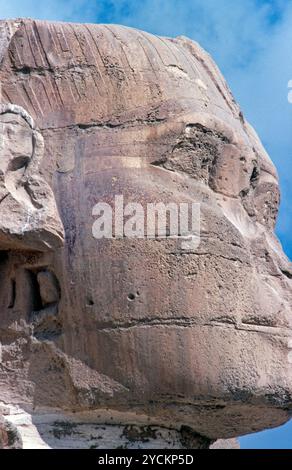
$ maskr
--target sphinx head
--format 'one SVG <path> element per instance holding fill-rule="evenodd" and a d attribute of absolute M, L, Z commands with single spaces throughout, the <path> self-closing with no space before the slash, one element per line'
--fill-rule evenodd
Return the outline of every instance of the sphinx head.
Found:
<path fill-rule="evenodd" d="M 244 119 L 214 63 L 198 45 L 184 38 L 160 39 L 129 28 L 96 26 L 79 27 L 78 32 L 90 46 L 81 54 L 72 36 L 72 55 L 86 65 L 76 73 L 70 68 L 68 54 L 54 51 L 54 40 L 47 44 L 52 67 L 40 77 L 25 76 L 43 107 L 40 113 L 29 109 L 41 127 L 45 142 L 45 158 L 33 166 L 34 142 L 30 137 L 36 131 L 26 113 L 10 111 L 0 114 L 9 144 L 0 160 L 2 189 L 9 195 L 1 201 L 0 209 L 10 197 L 18 204 L 12 220 L 18 231 L 13 246 L 11 231 L 5 224 L 11 218 L 1 217 L 0 249 L 24 252 L 23 218 L 29 206 L 35 215 L 54 206 L 55 221 L 61 219 L 65 231 L 65 246 L 51 243 L 50 259 L 33 266 L 42 299 L 38 310 L 42 319 L 53 313 L 45 309 L 57 303 L 58 329 L 38 326 L 36 334 L 29 312 L 24 314 L 34 348 L 26 357 L 30 372 L 25 379 L 34 384 L 34 392 L 26 390 L 26 399 L 40 406 L 57 406 L 74 409 L 112 410 L 112 418 L 128 422 L 138 417 L 150 423 L 186 425 L 211 438 L 233 436 L 281 424 L 288 419 L 292 400 L 292 376 L 289 352 L 291 329 L 292 276 L 291 266 L 274 234 L 279 202 L 279 188 L 276 170 L 255 133 Z M 146 229 L 136 237 L 127 237 L 122 226 L 121 236 L 95 239 L 93 227 L 100 214 L 94 209 L 99 202 L 112 208 L 113 223 L 115 196 L 123 196 L 123 204 L 139 203 L 147 214 L 147 204 L 200 205 L 200 244 L 183 250 L 181 236 L 147 237 Z M 49 216 L 35 217 L 27 238 L 30 252 L 39 252 L 42 239 L 47 243 L 53 219 L 49 210 Z M 55 88 L 48 103 L 44 97 L 40 81 L 48 83 L 61 65 L 63 72 L 58 78 L 59 97 Z M 54 199 L 49 188 L 43 198 L 31 189 L 41 172 L 52 184 Z M 12 56 L 6 59 L 6 69 L 29 65 L 29 59 Z M 51 34 L 44 23 L 38 23 L 41 38 Z M 54 276 L 48 284 L 44 266 Z M 49 383 L 53 380 L 59 385 L 49 393 Z M 18 303 L 18 320 L 21 324 L 21 307 Z M 72 89 L 79 83 L 79 96 Z M 36 223 L 45 220 L 40 231 Z M 13 47 L 22 38 L 15 36 Z M 127 212 L 126 219 L 135 214 Z"/>

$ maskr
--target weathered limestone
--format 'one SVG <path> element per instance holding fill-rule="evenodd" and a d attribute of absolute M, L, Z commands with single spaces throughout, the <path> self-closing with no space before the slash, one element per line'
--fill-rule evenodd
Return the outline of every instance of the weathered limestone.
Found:
<path fill-rule="evenodd" d="M 18 431 L 16 426 L 15 426 L 10 422 L 6 420 L 2 417 L 0 417 L 0 449 L 21 449 L 23 448 L 23 444 L 19 431 Z"/>
<path fill-rule="evenodd" d="M 279 425 L 290 419 L 292 399 L 292 373 L 288 358 L 291 330 L 292 268 L 274 234 L 279 201 L 277 172 L 252 128 L 245 120 L 216 65 L 197 43 L 183 37 L 173 39 L 156 37 L 140 31 L 113 25 L 83 25 L 20 20 L 0 22 L 1 141 L 0 160 L 0 337 L 3 358 L 0 367 L 0 402 L 11 410 L 5 417 L 21 434 L 25 427 L 14 416 L 24 416 L 33 423 L 32 439 L 21 435 L 25 446 L 78 446 L 57 426 L 64 421 L 66 430 L 79 426 L 85 437 L 79 446 L 152 446 L 163 447 L 207 447 L 217 439 L 225 439 Z M 125 202 L 201 203 L 201 243 L 195 250 L 183 251 L 179 239 L 96 239 L 92 236 L 93 206 L 100 201 L 111 203 L 121 193 Z M 101 433 L 90 442 L 92 425 Z"/>
<path fill-rule="evenodd" d="M 39 168 L 43 154 L 43 140 L 40 132 L 35 129 L 33 119 L 21 108 L 14 105 L 0 105 L 1 150 L 0 177 L 0 198 L 1 204 L 0 241 L 2 249 L 28 249 L 45 251 L 54 249 L 62 246 L 64 239 L 64 233 L 62 223 L 59 216 L 52 191 L 44 179 L 39 176 Z"/>

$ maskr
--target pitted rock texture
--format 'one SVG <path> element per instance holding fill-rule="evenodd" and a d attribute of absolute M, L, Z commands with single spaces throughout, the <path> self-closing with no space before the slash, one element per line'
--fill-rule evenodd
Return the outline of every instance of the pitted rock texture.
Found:
<path fill-rule="evenodd" d="M 292 371 L 288 359 L 291 330 L 292 268 L 274 234 L 279 202 L 279 190 L 276 170 L 254 131 L 244 118 L 220 72 L 208 54 L 196 43 L 184 37 L 173 39 L 154 36 L 134 29 L 113 25 L 85 25 L 18 20 L 0 22 L 1 141 L 0 178 L 0 336 L 2 361 L 0 365 L 0 402 L 18 407 L 33 416 L 43 410 L 99 413 L 101 422 L 124 426 L 158 426 L 180 433 L 187 429 L 209 443 L 219 438 L 229 438 L 282 424 L 290 418 L 292 399 Z M 183 251 L 180 239 L 94 239 L 92 229 L 95 219 L 93 208 L 99 202 L 113 203 L 116 195 L 123 195 L 125 202 L 201 203 L 201 243 L 195 250 Z"/>
<path fill-rule="evenodd" d="M 21 437 L 18 430 L 16 429 L 18 428 L 6 420 L 4 418 L 0 417 L 0 449 L 19 449 L 23 448 L 23 445 Z"/>

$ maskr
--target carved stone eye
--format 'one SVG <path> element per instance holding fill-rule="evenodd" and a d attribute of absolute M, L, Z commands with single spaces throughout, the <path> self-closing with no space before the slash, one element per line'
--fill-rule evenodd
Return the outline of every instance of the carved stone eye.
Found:
<path fill-rule="evenodd" d="M 155 163 L 156 166 L 161 166 L 171 171 L 181 172 L 189 175 L 190 177 L 208 184 L 212 184 L 214 173 L 214 168 L 221 152 L 223 146 L 228 143 L 228 139 L 221 133 L 206 127 L 198 123 L 194 124 L 187 124 L 184 134 L 180 136 L 167 159 L 159 163 Z"/>

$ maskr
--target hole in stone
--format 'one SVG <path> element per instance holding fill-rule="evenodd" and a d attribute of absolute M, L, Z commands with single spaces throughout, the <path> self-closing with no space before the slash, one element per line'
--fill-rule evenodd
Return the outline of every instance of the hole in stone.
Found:
<path fill-rule="evenodd" d="M 90 298 L 88 298 L 87 301 L 87 306 L 93 306 L 94 305 L 94 301 Z"/>
<path fill-rule="evenodd" d="M 250 182 L 253 188 L 254 187 L 255 187 L 258 181 L 259 177 L 259 169 L 256 167 L 254 167 L 253 171 L 250 178 Z"/>
<path fill-rule="evenodd" d="M 131 293 L 128 295 L 128 300 L 131 301 L 135 300 L 135 294 Z"/>
<path fill-rule="evenodd" d="M 14 308 L 15 304 L 16 296 L 16 283 L 15 279 L 13 279 L 11 280 L 10 293 L 10 299 L 8 307 L 10 309 Z"/>
<path fill-rule="evenodd" d="M 26 75 L 30 74 L 31 70 L 30 71 L 30 67 L 26 66 L 23 66 L 23 67 L 19 69 L 19 72 Z"/>
<path fill-rule="evenodd" d="M 37 278 L 37 273 L 36 273 L 32 271 L 28 271 L 30 277 L 31 289 L 32 310 L 35 311 L 40 311 L 43 307 L 43 305 L 40 292 L 40 287 Z"/>
<path fill-rule="evenodd" d="M 288 278 L 288 279 L 292 279 L 292 270 L 289 270 L 281 269 L 282 274 Z"/>
<path fill-rule="evenodd" d="M 6 262 L 8 258 L 8 252 L 6 251 L 0 251 L 0 265 Z"/>
<path fill-rule="evenodd" d="M 30 160 L 29 157 L 21 156 L 19 157 L 17 157 L 10 163 L 9 168 L 10 171 L 16 171 L 27 166 Z"/>

